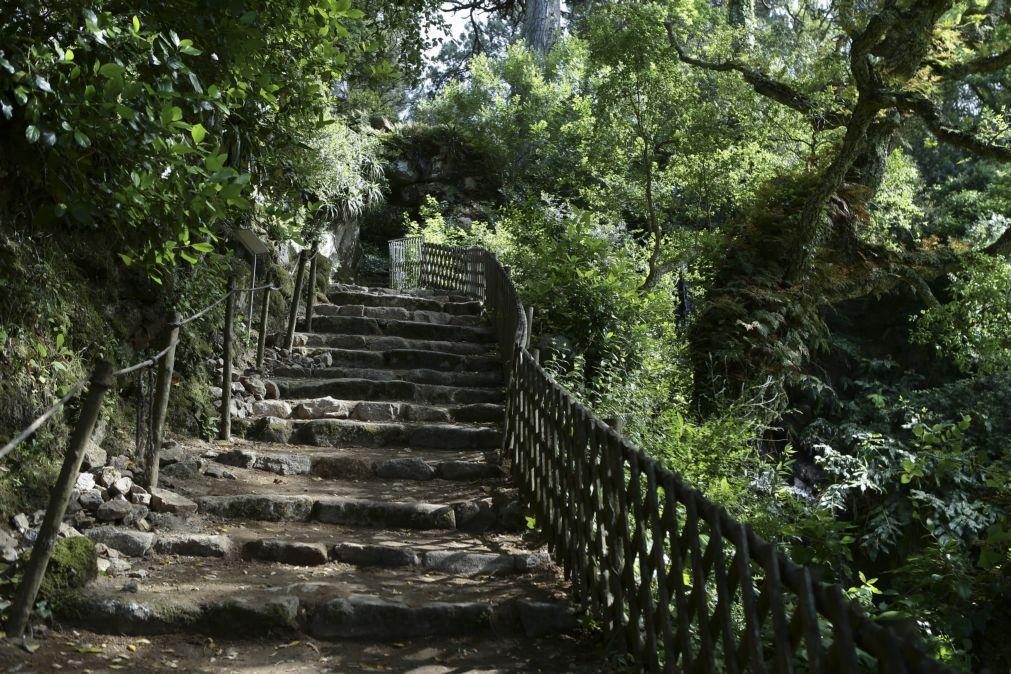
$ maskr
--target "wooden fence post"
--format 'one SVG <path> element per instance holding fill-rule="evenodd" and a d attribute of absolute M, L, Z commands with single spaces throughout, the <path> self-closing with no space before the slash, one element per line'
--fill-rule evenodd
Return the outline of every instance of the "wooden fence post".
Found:
<path fill-rule="evenodd" d="M 532 306 L 525 306 L 526 320 L 526 334 L 525 332 L 523 347 L 525 348 L 529 348 L 532 332 L 533 311 L 534 311 Z"/>
<path fill-rule="evenodd" d="M 309 276 L 307 286 L 305 320 L 305 332 L 312 332 L 312 327 L 313 314 L 315 303 L 315 299 L 317 276 L 318 247 L 315 244 L 312 249 Z"/>
<path fill-rule="evenodd" d="M 163 429 L 170 397 L 176 347 L 179 338 L 181 317 L 179 313 L 175 311 L 170 315 L 162 348 L 169 349 L 158 363 L 153 412 L 151 423 L 151 442 L 144 458 L 144 480 L 149 489 L 158 487 L 160 451 L 163 439 Z"/>
<path fill-rule="evenodd" d="M 284 347 L 290 351 L 293 347 L 298 308 L 301 292 L 306 259 L 305 250 L 299 252 L 299 257 L 291 306 L 289 312 L 289 316 L 286 337 Z"/>
<path fill-rule="evenodd" d="M 226 302 L 226 311 L 224 329 L 222 386 L 221 413 L 221 419 L 219 429 L 219 440 L 230 440 L 231 419 L 230 412 L 231 402 L 232 346 L 235 299 L 235 277 L 230 275 L 228 287 L 228 298 Z"/>
<path fill-rule="evenodd" d="M 273 287 L 268 287 L 263 289 L 263 296 L 260 317 L 256 356 L 256 369 L 262 371 L 264 358 L 269 308 L 270 293 Z"/>
<path fill-rule="evenodd" d="M 104 395 L 112 385 L 112 364 L 101 359 L 96 365 L 91 378 L 88 393 L 83 405 L 66 454 L 58 480 L 54 488 L 25 573 L 16 593 L 11 616 L 6 627 L 8 637 L 17 638 L 22 636 L 27 626 L 38 592 L 58 538 L 59 530 L 78 476 L 85 452 L 99 415 Z"/>

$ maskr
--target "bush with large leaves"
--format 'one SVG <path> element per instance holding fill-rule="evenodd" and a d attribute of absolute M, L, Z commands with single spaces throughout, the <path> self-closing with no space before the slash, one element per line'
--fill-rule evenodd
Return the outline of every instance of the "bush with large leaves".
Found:
<path fill-rule="evenodd" d="M 0 37 L 0 176 L 0 215 L 14 226 L 34 234 L 73 231 L 120 253 L 127 264 L 139 262 L 157 279 L 180 258 L 194 263 L 224 226 L 247 219 L 253 198 L 272 214 L 292 218 L 301 205 L 303 167 L 314 157 L 310 142 L 329 108 L 331 87 L 341 76 L 353 38 L 345 24 L 363 17 L 347 0 L 295 0 L 260 3 L 171 0 L 135 12 L 113 2 L 4 5 Z"/>

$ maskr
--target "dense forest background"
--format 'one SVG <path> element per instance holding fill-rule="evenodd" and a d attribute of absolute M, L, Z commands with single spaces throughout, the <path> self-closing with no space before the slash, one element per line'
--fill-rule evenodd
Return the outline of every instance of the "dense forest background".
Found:
<path fill-rule="evenodd" d="M 1011 652 L 1004 636 L 1011 627 L 1011 264 L 1010 10 L 1006 2 L 752 0 L 560 3 L 556 0 L 349 1 L 345 0 L 168 0 L 140 10 L 121 2 L 0 2 L 0 440 L 25 426 L 104 355 L 124 364 L 150 352 L 171 308 L 189 312 L 224 290 L 228 273 L 250 274 L 234 233 L 250 228 L 277 248 L 267 272 L 290 298 L 288 264 L 293 247 L 324 245 L 334 279 L 351 280 L 382 267 L 387 239 L 411 233 L 451 244 L 488 246 L 510 267 L 526 303 L 535 308 L 534 343 L 558 378 L 603 416 L 623 418 L 628 436 L 802 562 L 843 583 L 873 616 L 922 637 L 936 655 L 962 671 L 1007 671 Z M 181 343 L 171 420 L 173 431 L 211 436 L 216 422 L 207 391 L 220 341 L 213 312 Z M 53 424 L 0 467 L 0 510 L 9 513 L 38 501 L 51 483 L 66 436 Z M 109 410 L 103 447 L 129 453 L 138 382 L 123 383 Z"/>

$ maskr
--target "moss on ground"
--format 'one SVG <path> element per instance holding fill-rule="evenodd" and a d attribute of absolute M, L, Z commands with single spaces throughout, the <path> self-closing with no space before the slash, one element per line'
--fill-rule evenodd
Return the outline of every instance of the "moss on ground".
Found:
<path fill-rule="evenodd" d="M 91 539 L 81 536 L 59 539 L 39 592 L 39 599 L 44 600 L 54 607 L 66 602 L 88 583 L 95 579 L 98 573 L 96 545 Z"/>

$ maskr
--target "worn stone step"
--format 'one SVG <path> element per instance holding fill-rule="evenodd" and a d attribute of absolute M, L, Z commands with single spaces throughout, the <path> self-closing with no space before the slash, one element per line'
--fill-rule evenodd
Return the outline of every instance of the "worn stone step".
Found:
<path fill-rule="evenodd" d="M 497 354 L 487 355 L 467 355 L 453 354 L 435 350 L 415 349 L 392 349 L 383 351 L 360 349 L 344 349 L 325 347 L 296 347 L 294 352 L 310 356 L 329 354 L 331 366 L 344 367 L 404 369 L 413 369 L 420 368 L 452 372 L 501 372 L 504 368 L 502 360 Z"/>
<path fill-rule="evenodd" d="M 293 346 L 297 348 L 368 350 L 373 351 L 386 351 L 398 349 L 433 351 L 461 355 L 493 355 L 497 350 L 497 344 L 489 342 L 462 342 L 389 336 L 322 333 L 296 333 Z"/>
<path fill-rule="evenodd" d="M 410 402 L 439 405 L 447 404 L 460 405 L 487 404 L 503 404 L 505 396 L 504 390 L 499 388 L 484 388 L 445 386 L 399 381 L 375 381 L 367 379 L 333 379 L 327 380 L 287 379 L 280 378 L 273 380 L 279 389 L 281 398 L 286 400 L 331 397 L 350 400 L 389 401 Z"/>
<path fill-rule="evenodd" d="M 511 504 L 497 504 L 491 499 L 479 499 L 448 504 L 412 501 L 391 501 L 334 496 L 317 498 L 305 495 L 237 494 L 197 497 L 197 503 L 202 514 L 225 518 L 281 522 L 285 521 L 302 522 L 312 521 L 358 527 L 434 530 L 482 531 L 495 529 L 518 530 L 517 511 Z"/>
<path fill-rule="evenodd" d="M 172 478 L 172 487 L 196 501 L 200 514 L 219 518 L 276 522 L 324 522 L 358 527 L 479 531 L 522 531 L 525 527 L 525 518 L 516 490 L 470 481 L 390 479 L 386 480 L 326 479 L 313 475 L 289 474 L 277 479 L 274 473 L 236 467 L 231 469 L 233 479 L 219 479 L 197 473 Z"/>
<path fill-rule="evenodd" d="M 502 371 L 471 372 L 461 371 L 446 372 L 441 370 L 420 368 L 414 369 L 364 368 L 354 367 L 327 367 L 309 368 L 298 366 L 279 366 L 272 370 L 272 376 L 288 378 L 319 379 L 367 379 L 373 381 L 405 381 L 420 384 L 427 384 L 443 386 L 472 387 L 503 387 L 504 375 Z"/>
<path fill-rule="evenodd" d="M 252 402 L 250 416 L 257 417 L 269 416 L 284 419 L 352 419 L 364 421 L 390 421 L 482 423 L 502 423 L 504 419 L 504 406 L 492 404 L 454 405 L 437 406 L 402 402 L 353 401 L 325 397 L 316 399 L 294 400 L 266 400 Z"/>
<path fill-rule="evenodd" d="M 313 319 L 313 331 L 319 333 L 334 333 L 344 335 L 361 335 L 390 336 L 414 339 L 460 342 L 490 343 L 496 339 L 493 331 L 487 327 L 443 325 L 404 320 L 338 316 L 320 316 Z M 300 322 L 300 330 L 305 329 Z"/>
<path fill-rule="evenodd" d="M 235 434 L 250 440 L 277 443 L 291 442 L 322 447 L 403 447 L 449 449 L 493 449 L 501 446 L 502 434 L 498 427 L 444 423 L 382 422 L 361 421 L 350 419 L 325 419 L 295 420 L 272 417 L 234 419 L 232 429 Z M 369 403 L 376 406 L 384 403 Z"/>
<path fill-rule="evenodd" d="M 410 310 L 402 307 L 372 306 L 361 304 L 319 304 L 314 307 L 314 317 L 329 316 L 360 317 L 382 319 L 391 319 L 443 325 L 480 326 L 485 322 L 481 314 L 472 314 L 456 315 L 436 310 Z"/>
<path fill-rule="evenodd" d="M 440 451 L 437 456 L 406 449 L 397 450 L 361 448 L 314 451 L 310 448 L 302 447 L 290 452 L 243 448 L 221 451 L 212 459 L 225 465 L 274 473 L 280 475 L 309 475 L 332 479 L 376 479 L 423 480 L 442 479 L 460 481 L 480 481 L 499 480 L 507 477 L 504 469 L 497 464 L 488 462 L 481 452 Z"/>
<path fill-rule="evenodd" d="M 478 300 L 459 298 L 464 301 L 453 301 L 446 298 L 424 297 L 401 294 L 393 294 L 334 288 L 326 295 L 334 305 L 360 305 L 376 307 L 392 307 L 401 308 L 411 311 L 436 311 L 454 315 L 479 315 L 482 310 L 482 303 Z"/>
<path fill-rule="evenodd" d="M 163 483 L 186 497 L 242 495 L 287 496 L 307 496 L 314 500 L 337 496 L 395 502 L 464 503 L 491 498 L 501 505 L 516 504 L 517 492 L 508 482 L 459 481 L 439 479 L 425 481 L 388 479 L 378 480 L 365 480 L 360 476 L 326 478 L 305 472 L 304 466 L 314 456 L 359 456 L 370 462 L 380 459 L 385 452 L 389 458 L 422 458 L 426 460 L 475 460 L 482 453 L 470 450 L 449 450 L 393 448 L 361 448 L 334 449 L 301 445 L 281 446 L 236 439 L 231 445 L 207 444 L 202 452 L 193 454 L 182 460 L 185 464 L 201 462 L 206 466 L 222 467 L 215 457 L 234 450 L 250 451 L 258 455 L 290 456 L 301 455 L 309 458 L 299 460 L 302 468 L 292 465 L 280 470 L 268 472 L 260 469 L 235 467 L 229 469 L 230 477 L 224 478 L 215 471 L 207 475 L 194 464 L 194 470 L 172 471 L 163 470 Z M 276 474 L 283 474 L 283 479 L 277 479 Z"/>
<path fill-rule="evenodd" d="M 242 563 L 161 564 L 159 558 L 152 558 L 147 577 L 139 583 L 138 592 L 123 593 L 123 579 L 112 577 L 101 578 L 63 606 L 61 617 L 70 624 L 102 633 L 145 635 L 172 633 L 197 633 L 221 638 L 304 634 L 319 639 L 362 639 L 386 641 L 415 637 L 456 636 L 473 634 L 537 636 L 574 631 L 577 627 L 576 615 L 564 600 L 541 587 L 542 583 L 520 576 L 467 579 L 430 570 L 421 576 L 412 568 L 386 568 L 374 573 L 360 567 L 322 567 L 318 572 L 280 564 Z"/>

